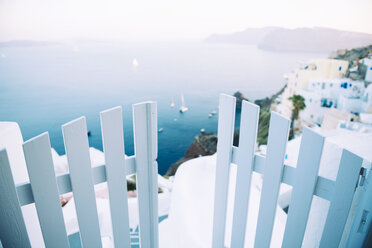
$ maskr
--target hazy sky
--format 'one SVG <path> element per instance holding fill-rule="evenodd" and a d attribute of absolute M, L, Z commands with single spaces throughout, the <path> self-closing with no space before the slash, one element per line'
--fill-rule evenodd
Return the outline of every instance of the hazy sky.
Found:
<path fill-rule="evenodd" d="M 41 40 L 76 39 L 107 39 L 137 41 L 179 40 L 200 40 L 212 33 L 229 33 L 243 30 L 248 27 L 279 26 L 291 28 L 321 26 L 353 31 L 372 33 L 372 0 L 238 0 L 98 0 L 0 0 L 0 40 L 28 39 Z"/>

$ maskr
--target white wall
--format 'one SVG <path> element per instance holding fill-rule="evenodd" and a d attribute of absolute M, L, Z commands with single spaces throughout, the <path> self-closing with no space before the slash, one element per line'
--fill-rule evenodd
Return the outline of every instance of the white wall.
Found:
<path fill-rule="evenodd" d="M 346 112 L 357 113 L 363 112 L 363 109 L 364 103 L 361 99 L 355 98 L 348 98 L 344 96 L 340 96 L 338 100 L 338 103 L 337 108 L 341 110 Z"/>
<path fill-rule="evenodd" d="M 305 99 L 306 108 L 300 112 L 300 117 L 301 119 L 311 123 L 321 124 L 323 119 L 324 113 L 329 109 L 327 108 L 322 108 L 320 103 L 321 99 L 321 95 L 315 92 L 304 89 L 303 90 L 299 90 L 298 94 L 302 95 Z"/>
<path fill-rule="evenodd" d="M 367 69 L 365 77 L 365 81 L 372 82 L 372 59 L 364 59 L 364 63 L 367 67 Z"/>
<path fill-rule="evenodd" d="M 29 181 L 28 173 L 22 147 L 23 142 L 23 138 L 19 127 L 16 122 L 0 122 L 0 149 L 6 148 L 15 184 L 23 183 L 24 182 Z M 24 218 L 27 230 L 30 240 L 32 247 L 45 247 L 41 231 L 39 222 L 36 211 L 35 205 L 34 203 L 21 207 Z"/>

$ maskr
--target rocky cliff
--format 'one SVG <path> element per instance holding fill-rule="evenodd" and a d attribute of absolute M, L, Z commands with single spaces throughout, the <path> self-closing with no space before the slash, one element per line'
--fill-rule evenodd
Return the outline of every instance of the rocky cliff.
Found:
<path fill-rule="evenodd" d="M 334 50 L 338 47 L 346 48 L 348 49 L 372 44 L 372 34 L 347 31 L 321 27 L 307 28 L 301 28 L 291 29 L 275 27 L 266 27 L 264 28 L 250 28 L 240 32 L 229 34 L 215 34 L 206 38 L 205 41 L 211 43 L 229 43 L 253 45 L 257 45 L 258 48 L 264 50 L 294 52 L 330 52 Z"/>
<path fill-rule="evenodd" d="M 201 156 L 211 155 L 215 153 L 216 152 L 217 142 L 217 135 L 213 133 L 204 133 L 206 134 L 201 134 L 195 137 L 194 141 L 192 143 L 188 149 L 185 154 L 185 156 L 180 159 L 175 163 L 171 165 L 166 174 L 166 176 L 174 176 L 179 166 L 184 162 L 191 159 Z"/>
<path fill-rule="evenodd" d="M 217 134 L 211 133 L 200 134 L 200 135 L 196 136 L 194 140 L 186 152 L 184 157 L 181 158 L 176 162 L 170 166 L 165 176 L 174 176 L 179 166 L 184 162 L 197 157 L 211 155 L 215 153 L 217 149 Z M 237 112 L 241 111 L 242 100 L 247 100 L 242 93 L 238 91 L 233 95 L 237 98 L 236 109 Z M 239 130 L 234 131 L 234 136 L 233 145 L 238 147 L 239 139 Z M 263 99 L 257 101 L 265 101 Z M 260 104 L 262 103 L 258 102 Z"/>

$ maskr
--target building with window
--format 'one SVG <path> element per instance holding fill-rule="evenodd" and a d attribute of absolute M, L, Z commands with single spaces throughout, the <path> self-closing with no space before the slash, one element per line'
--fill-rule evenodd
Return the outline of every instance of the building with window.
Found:
<path fill-rule="evenodd" d="M 324 79 L 310 80 L 308 87 L 298 90 L 298 93 L 304 97 L 305 99 L 306 108 L 299 114 L 302 121 L 313 124 L 322 124 L 325 113 L 333 108 L 343 112 L 344 113 L 348 113 L 356 115 L 363 113 L 369 112 L 372 107 L 372 96 L 370 96 L 372 92 L 372 87 L 365 88 L 363 81 L 355 81 L 348 78 L 339 78 L 337 79 Z"/>
<path fill-rule="evenodd" d="M 287 86 L 284 92 L 283 92 L 281 104 L 277 107 L 277 111 L 289 118 L 290 118 L 292 111 L 292 103 L 288 98 L 295 94 L 298 94 L 299 90 L 304 88 L 308 88 L 310 80 L 323 79 L 334 79 L 344 77 L 348 69 L 349 61 L 330 59 L 317 59 L 313 60 L 290 73 L 289 73 L 284 76 L 287 82 Z"/>
<path fill-rule="evenodd" d="M 365 81 L 372 82 L 372 59 L 370 58 L 365 58 L 364 60 L 363 58 L 363 63 L 366 67 Z"/>

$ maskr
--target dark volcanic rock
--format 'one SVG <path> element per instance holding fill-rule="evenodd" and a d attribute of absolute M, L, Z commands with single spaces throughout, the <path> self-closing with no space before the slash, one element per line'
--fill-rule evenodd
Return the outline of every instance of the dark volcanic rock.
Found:
<path fill-rule="evenodd" d="M 196 136 L 194 140 L 186 152 L 184 157 L 183 157 L 176 162 L 171 165 L 168 170 L 165 176 L 174 176 L 179 166 L 183 163 L 191 159 L 203 156 L 211 155 L 215 153 L 217 149 L 217 135 L 213 133 L 207 133 Z M 285 85 L 281 90 L 269 98 L 259 99 L 254 102 L 261 107 L 260 116 L 259 129 L 258 140 L 260 140 L 260 133 L 263 137 L 267 139 L 268 123 L 270 115 L 270 109 L 271 105 L 278 96 L 285 90 Z M 233 95 L 237 99 L 236 108 L 239 112 L 241 109 L 242 101 L 247 100 L 242 93 L 238 91 Z M 239 130 L 235 130 L 234 135 L 233 145 L 238 147 L 239 139 Z M 262 115 L 265 115 L 265 119 L 268 121 L 263 121 Z M 266 142 L 258 142 L 261 144 Z"/>
<path fill-rule="evenodd" d="M 183 157 L 175 163 L 171 165 L 166 174 L 166 176 L 174 176 L 178 168 L 182 163 L 194 158 L 196 158 L 202 156 L 211 155 L 215 153 L 216 152 L 217 144 L 217 135 L 212 133 L 204 133 L 206 134 L 201 134 L 195 137 L 194 141 L 192 143 L 186 152 L 185 156 Z"/>
<path fill-rule="evenodd" d="M 208 133 L 206 134 L 202 134 L 198 136 L 195 137 L 195 139 L 186 152 L 185 157 L 188 158 L 195 158 L 200 156 L 211 155 L 215 153 L 216 152 L 217 142 L 217 135 L 213 133 Z"/>
<path fill-rule="evenodd" d="M 248 99 L 244 97 L 244 96 L 241 92 L 238 91 L 232 95 L 236 98 L 236 108 L 237 110 L 241 110 L 242 106 L 242 101 L 244 100 L 249 101 Z"/>
<path fill-rule="evenodd" d="M 192 158 L 187 158 L 183 157 L 176 162 L 171 165 L 168 169 L 166 174 L 164 175 L 169 177 L 171 176 L 174 176 L 175 175 L 177 170 L 181 164 L 191 159 Z"/>
<path fill-rule="evenodd" d="M 348 50 L 346 49 L 339 50 L 335 55 L 331 55 L 330 58 L 337 59 L 346 60 L 350 62 L 362 59 L 368 56 L 372 51 L 372 45 L 368 45 L 370 46 L 360 47 Z"/>
<path fill-rule="evenodd" d="M 205 134 L 201 134 L 195 137 L 194 141 L 192 143 L 186 152 L 184 157 L 183 157 L 179 160 L 171 165 L 168 170 L 166 174 L 166 176 L 174 176 L 179 166 L 183 163 L 191 159 L 196 158 L 202 156 L 212 155 L 216 152 L 217 148 L 217 141 L 218 139 L 216 134 L 212 133 L 207 133 Z M 234 133 L 234 139 L 233 144 L 234 146 L 238 146 L 239 138 L 239 132 L 237 129 Z"/>

